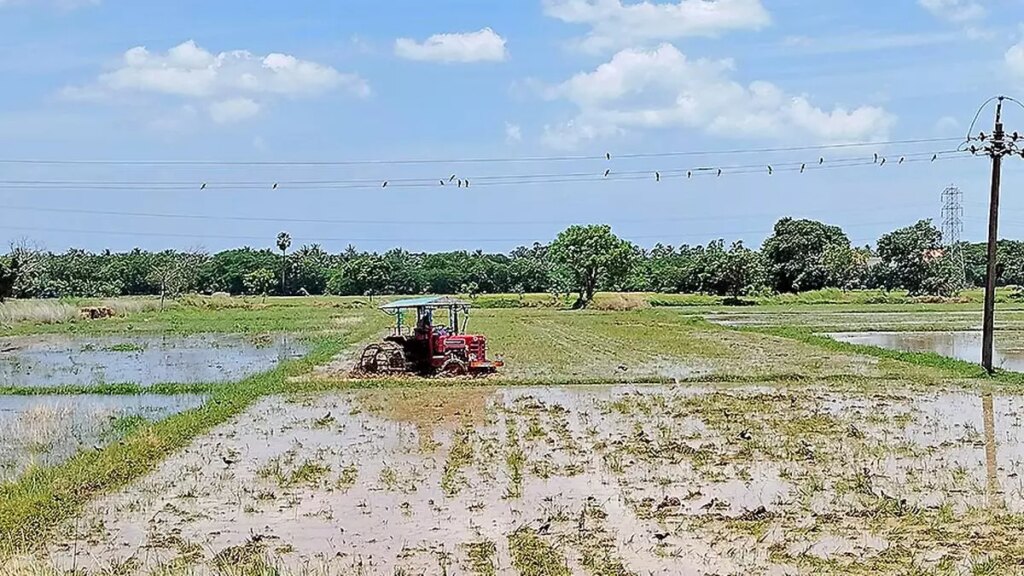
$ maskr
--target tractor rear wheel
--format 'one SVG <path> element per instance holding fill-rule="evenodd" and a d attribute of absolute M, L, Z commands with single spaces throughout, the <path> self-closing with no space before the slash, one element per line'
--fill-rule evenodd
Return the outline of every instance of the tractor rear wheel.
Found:
<path fill-rule="evenodd" d="M 370 374 L 383 373 L 400 373 L 405 372 L 407 368 L 403 348 L 394 342 L 373 343 L 365 347 L 361 355 L 359 365 L 360 371 Z"/>

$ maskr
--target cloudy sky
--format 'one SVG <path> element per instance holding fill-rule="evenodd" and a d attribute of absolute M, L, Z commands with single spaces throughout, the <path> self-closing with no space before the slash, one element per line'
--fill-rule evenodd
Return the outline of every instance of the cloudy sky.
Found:
<path fill-rule="evenodd" d="M 806 216 L 841 225 L 858 245 L 918 218 L 939 218 L 941 190 L 953 182 L 965 192 L 965 238 L 982 239 L 988 174 L 985 160 L 951 155 L 981 104 L 993 94 L 1024 95 L 1024 3 L 1019 0 L 919 0 L 810 2 L 794 0 L 524 0 L 504 3 L 467 0 L 232 1 L 0 0 L 0 243 L 26 238 L 52 249 L 271 246 L 278 230 L 290 231 L 297 244 L 318 242 L 327 247 L 508 250 L 517 245 L 547 240 L 569 223 L 604 222 L 641 245 L 695 243 L 717 238 L 760 244 L 780 215 Z M 1004 237 L 1024 233 L 1023 160 L 1010 160 L 1005 173 Z M 1024 130 L 1024 108 L 1007 108 L 1008 128 Z M 984 111 L 978 129 L 991 130 L 991 110 Z"/>

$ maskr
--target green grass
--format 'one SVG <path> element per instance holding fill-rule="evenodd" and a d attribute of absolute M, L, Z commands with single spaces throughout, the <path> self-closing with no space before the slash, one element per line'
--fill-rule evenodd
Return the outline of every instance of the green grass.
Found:
<path fill-rule="evenodd" d="M 57 323 L 37 323 L 23 322 L 0 327 L 0 336 L 45 333 L 96 334 L 152 334 L 239 333 L 292 332 L 312 333 L 320 331 L 345 328 L 347 324 L 373 319 L 382 327 L 387 324 L 387 317 L 367 308 L 361 301 L 331 298 L 270 298 L 263 304 L 258 299 L 232 299 L 230 306 L 211 306 L 192 304 L 178 304 L 162 310 L 157 309 L 145 310 L 125 316 L 95 320 L 76 320 Z"/>
<path fill-rule="evenodd" d="M 512 564 L 521 576 L 569 576 L 570 572 L 564 556 L 532 529 L 521 528 L 508 536 L 508 544 L 512 559 Z"/>

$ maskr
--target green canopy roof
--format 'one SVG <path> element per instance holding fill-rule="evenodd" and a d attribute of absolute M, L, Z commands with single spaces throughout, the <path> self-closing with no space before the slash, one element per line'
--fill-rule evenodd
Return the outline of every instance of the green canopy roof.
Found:
<path fill-rule="evenodd" d="M 380 306 L 380 310 L 395 310 L 405 308 L 436 307 L 458 306 L 467 307 L 470 305 L 466 302 L 449 296 L 426 296 L 418 298 L 406 299 L 391 302 Z"/>

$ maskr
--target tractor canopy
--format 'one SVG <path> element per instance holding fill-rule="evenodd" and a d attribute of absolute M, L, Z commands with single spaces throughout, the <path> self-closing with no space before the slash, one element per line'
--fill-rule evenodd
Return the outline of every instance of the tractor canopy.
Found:
<path fill-rule="evenodd" d="M 453 334 L 460 334 L 464 332 L 469 313 L 470 305 L 469 303 L 450 296 L 426 296 L 417 298 L 399 300 L 381 305 L 380 309 L 385 312 L 396 317 L 394 332 L 396 336 L 404 333 L 403 322 L 407 310 L 415 310 L 414 320 L 418 326 L 422 324 L 434 326 L 433 311 L 438 310 L 447 310 L 449 328 Z"/>
<path fill-rule="evenodd" d="M 466 302 L 450 296 L 426 296 L 417 298 L 399 300 L 382 305 L 380 309 L 390 313 L 401 309 L 424 308 L 447 308 L 452 306 L 456 306 L 465 311 L 469 309 L 470 304 Z"/>

